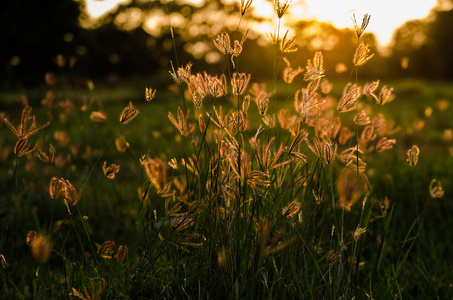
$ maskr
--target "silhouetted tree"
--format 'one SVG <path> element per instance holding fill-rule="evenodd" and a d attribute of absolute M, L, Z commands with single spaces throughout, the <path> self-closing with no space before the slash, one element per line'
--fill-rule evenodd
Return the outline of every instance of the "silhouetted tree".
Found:
<path fill-rule="evenodd" d="M 453 51 L 453 24 L 451 21 L 453 18 L 453 0 L 439 0 L 437 6 L 431 13 L 429 17 L 423 20 L 414 20 L 407 22 L 396 31 L 394 35 L 394 45 L 392 51 L 392 63 L 395 73 L 399 76 L 405 76 L 420 77 L 434 79 L 452 79 L 453 59 L 451 55 Z"/>
<path fill-rule="evenodd" d="M 3 1 L 0 11 L 0 40 L 2 44 L 0 51 L 0 81 L 4 83 L 29 85 L 43 82 L 45 72 L 53 70 L 56 66 L 53 60 L 58 54 L 69 55 L 74 54 L 80 32 L 79 19 L 81 12 L 81 4 L 73 0 L 49 0 L 45 1 L 25 0 L 15 0 L 13 1 Z"/>

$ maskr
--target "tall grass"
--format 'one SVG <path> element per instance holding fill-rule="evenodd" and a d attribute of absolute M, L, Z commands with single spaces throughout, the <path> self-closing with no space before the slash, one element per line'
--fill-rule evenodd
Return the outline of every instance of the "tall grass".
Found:
<path fill-rule="evenodd" d="M 370 19 L 367 14 L 359 27 L 354 21 L 358 42 L 356 53 L 350 54 L 356 81 L 347 83 L 340 98 L 330 95 L 332 84 L 325 78 L 322 52 L 315 52 L 304 68 L 293 68 L 284 54 L 298 50 L 288 31 L 280 37 L 280 22 L 291 2 L 276 1 L 277 34 L 270 37 L 276 52 L 270 91 L 265 83 L 253 82 L 253 70 L 239 71 L 241 52 L 247 50 L 247 29 L 240 29 L 241 21 L 252 1 L 242 1 L 237 31 L 242 32 L 240 40 L 232 40 L 227 32 L 220 33 L 212 42 L 224 55 L 225 74 L 191 73 L 191 62 L 180 67 L 177 50 L 170 74 L 178 88 L 182 105 L 167 113 L 169 128 L 160 124 L 163 120 L 153 112 L 160 97 L 160 90 L 146 89 L 146 115 L 132 101 L 121 112 L 117 106 L 108 112 L 101 104 L 85 103 L 80 111 L 74 111 L 74 103 L 68 100 L 57 106 L 50 100 L 42 102 L 52 123 L 39 126 L 27 105 L 18 126 L 6 118 L 5 123 L 17 137 L 11 194 L 2 203 L 3 220 L 1 238 L 3 295 L 7 298 L 37 298 L 42 299 L 72 297 L 83 299 L 119 298 L 226 299 L 346 299 L 423 297 L 435 293 L 423 266 L 413 264 L 428 288 L 414 292 L 414 283 L 403 282 L 412 250 L 423 231 L 423 213 L 419 211 L 415 173 L 413 183 L 416 218 L 407 232 L 395 234 L 392 227 L 395 210 L 405 209 L 372 187 L 383 161 L 388 161 L 397 140 L 390 138 L 399 128 L 387 118 L 381 106 L 393 101 L 392 88 L 379 87 L 379 80 L 360 86 L 358 68 L 372 58 L 368 44 L 360 39 Z M 171 133 L 171 154 L 159 157 L 153 153 L 153 143 L 161 142 L 166 131 Z M 409 167 L 416 168 L 420 151 L 415 145 L 408 152 Z M 431 185 L 431 197 L 443 197 L 443 189 L 436 180 Z M 290 84 L 295 94 L 285 95 L 276 88 L 284 84 Z M 58 128 L 59 122 L 84 129 L 67 132 Z M 35 148 L 28 141 L 32 134 L 41 135 Z M 34 175 L 32 183 L 25 181 L 24 171 Z M 53 138 L 59 145 L 43 148 Z M 111 113 L 119 114 L 119 122 L 109 117 Z M 292 107 L 282 100 L 294 98 Z M 17 260 L 16 254 L 26 258 L 25 262 Z M 24 194 L 37 193 L 36 199 Z M 40 203 L 27 203 L 30 198 Z M 85 136 L 87 130 L 95 133 Z"/>

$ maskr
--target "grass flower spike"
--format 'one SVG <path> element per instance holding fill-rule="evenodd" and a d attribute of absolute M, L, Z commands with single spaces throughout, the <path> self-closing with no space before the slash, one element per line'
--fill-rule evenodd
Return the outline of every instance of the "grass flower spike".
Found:
<path fill-rule="evenodd" d="M 360 28 L 357 24 L 355 15 L 354 13 L 352 19 L 355 30 L 355 31 L 357 38 L 360 38 L 363 34 L 365 31 L 367 26 L 368 26 L 370 19 L 371 16 L 369 14 L 365 14 L 364 16 Z"/>
<path fill-rule="evenodd" d="M 436 179 L 432 179 L 431 183 L 430 181 L 429 189 L 431 197 L 432 198 L 442 198 L 444 195 L 444 191 L 442 187 L 441 182 L 437 181 Z"/>
<path fill-rule="evenodd" d="M 145 97 L 147 102 L 148 102 L 154 99 L 155 95 L 157 90 L 155 88 L 154 90 L 150 88 L 145 88 Z"/>
<path fill-rule="evenodd" d="M 373 54 L 369 54 L 370 50 L 370 45 L 366 43 L 362 42 L 358 45 L 358 46 L 355 53 L 353 58 L 353 62 L 356 67 L 361 66 L 364 64 L 374 56 L 374 52 Z"/>
<path fill-rule="evenodd" d="M 407 162 L 408 162 L 410 166 L 414 167 L 417 165 L 418 159 L 418 158 L 420 151 L 417 145 L 413 145 L 407 152 L 407 157 L 408 155 Z"/>
<path fill-rule="evenodd" d="M 357 105 L 358 101 L 359 98 L 361 94 L 361 90 L 359 86 L 355 84 L 348 83 L 345 87 L 341 98 L 339 102 L 337 107 L 339 112 L 341 113 L 350 111 L 355 109 Z"/>
<path fill-rule="evenodd" d="M 251 5 L 253 1 L 254 0 L 241 0 L 240 9 L 242 17 L 246 12 L 247 10 Z"/>
<path fill-rule="evenodd" d="M 115 164 L 111 164 L 111 165 L 107 167 L 107 163 L 105 162 L 104 161 L 103 167 L 103 171 L 107 178 L 110 179 L 114 179 L 116 174 L 119 172 L 120 168 L 120 166 Z"/>
<path fill-rule="evenodd" d="M 120 116 L 120 118 L 119 120 L 121 124 L 126 124 L 133 120 L 138 114 L 139 112 L 139 110 L 135 108 L 132 104 L 132 102 L 130 102 L 128 106 L 124 108 Z"/>
<path fill-rule="evenodd" d="M 278 18 L 281 19 L 289 7 L 289 6 L 292 1 L 293 0 L 285 0 L 284 4 L 283 1 L 284 0 L 274 0 L 274 4 L 277 15 Z"/>
<path fill-rule="evenodd" d="M 231 80 L 231 84 L 233 89 L 233 94 L 236 95 L 242 95 L 245 91 L 248 85 L 251 78 L 251 74 L 241 73 L 236 73 L 238 72 L 234 73 Z"/>

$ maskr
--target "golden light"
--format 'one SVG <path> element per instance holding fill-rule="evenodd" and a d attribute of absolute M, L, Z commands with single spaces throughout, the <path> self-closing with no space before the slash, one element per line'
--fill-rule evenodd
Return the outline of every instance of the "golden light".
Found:
<path fill-rule="evenodd" d="M 288 12 L 282 19 L 283 30 L 286 30 L 287 26 L 294 22 L 301 20 L 314 20 L 331 23 L 338 28 L 352 28 L 352 23 L 351 18 L 354 13 L 359 24 L 360 24 L 363 14 L 367 13 L 371 15 L 371 21 L 366 31 L 373 32 L 382 46 L 388 45 L 391 41 L 392 35 L 395 29 L 404 24 L 407 20 L 425 18 L 429 13 L 431 8 L 436 4 L 437 0 L 382 0 L 378 1 L 374 0 L 293 0 L 290 5 Z M 274 0 L 254 0 L 251 7 L 254 15 L 268 19 L 269 23 L 265 25 L 260 25 L 260 30 L 267 32 L 274 31 L 276 26 L 276 18 L 273 6 Z M 130 2 L 130 0 L 85 0 L 87 11 L 91 17 L 97 18 L 117 7 L 117 5 Z M 175 1 L 181 5 L 186 3 L 195 6 L 200 6 L 208 0 L 167 0 L 169 2 Z M 147 24 L 155 32 L 160 31 L 155 27 L 163 24 L 155 21 Z M 220 0 L 225 4 L 240 3 L 240 0 Z M 255 23 L 247 24 L 256 29 Z M 212 16 L 204 15 L 203 18 L 209 18 Z M 269 30 L 273 26 L 274 30 Z"/>
<path fill-rule="evenodd" d="M 301 14 L 304 18 L 311 19 L 315 19 L 319 21 L 332 23 L 336 27 L 341 28 L 352 27 L 352 23 L 351 18 L 354 12 L 358 23 L 361 22 L 363 15 L 367 13 L 371 15 L 371 19 L 366 31 L 375 33 L 380 44 L 384 46 L 390 44 L 394 30 L 409 20 L 424 18 L 429 14 L 431 8 L 436 4 L 437 0 L 382 0 L 378 1 L 374 0 L 306 0 L 302 1 L 292 1 L 297 3 L 299 12 L 295 14 L 293 9 L 291 12 L 291 18 L 300 18 Z"/>

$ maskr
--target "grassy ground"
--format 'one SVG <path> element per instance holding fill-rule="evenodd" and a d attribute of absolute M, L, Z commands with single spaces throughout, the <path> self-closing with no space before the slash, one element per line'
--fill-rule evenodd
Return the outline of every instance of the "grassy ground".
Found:
<path fill-rule="evenodd" d="M 449 252 L 453 247 L 450 237 L 451 228 L 453 171 L 452 109 L 453 89 L 449 84 L 418 81 L 385 82 L 380 83 L 395 87 L 395 100 L 379 109 L 400 128 L 393 136 L 397 141 L 394 148 L 368 160 L 367 173 L 373 187 L 363 210 L 358 203 L 349 211 L 332 208 L 328 201 L 337 201 L 341 195 L 336 189 L 340 174 L 336 169 L 316 159 L 305 145 L 302 149 L 312 163 L 303 168 L 289 167 L 282 173 L 271 173 L 270 194 L 239 183 L 238 191 L 245 195 L 220 195 L 222 173 L 210 173 L 209 153 L 215 150 L 212 133 L 197 133 L 187 137 L 181 136 L 166 116 L 169 110 L 174 114 L 182 102 L 178 94 L 165 89 L 158 90 L 156 98 L 146 103 L 143 87 L 127 86 L 118 89 L 70 90 L 53 88 L 53 104 L 45 106 L 39 104 L 49 89 L 26 92 L 38 125 L 50 121 L 50 125 L 29 139 L 46 153 L 51 142 L 55 149 L 55 161 L 50 164 L 37 159 L 38 152 L 18 158 L 12 152 L 17 139 L 4 123 L 1 127 L 0 144 L 0 202 L 1 222 L 0 253 L 4 255 L 5 263 L 1 271 L 1 298 L 18 298 L 57 299 L 71 296 L 99 298 L 277 298 L 282 295 L 288 298 L 346 298 L 402 299 L 451 298 L 453 261 Z M 172 182 L 172 189 L 179 190 L 173 178 L 186 179 L 180 192 L 164 196 L 162 189 L 148 188 L 151 178 L 144 170 L 139 158 L 144 154 L 160 159 L 167 166 L 162 183 Z M 51 177 L 68 179 L 82 195 L 77 205 L 67 207 L 61 197 L 52 199 L 48 192 Z M 22 107 L 17 102 L 23 93 L 5 92 L 0 95 L 5 116 L 14 124 L 19 124 Z M 192 174 L 188 168 L 170 169 L 167 164 L 172 157 L 188 159 L 193 154 L 200 156 L 199 171 Z M 184 207 L 178 212 L 190 211 L 194 222 L 189 229 L 179 230 L 172 227 L 180 216 L 168 210 L 178 205 Z M 49 239 L 52 251 L 48 259 L 42 259 L 48 249 L 46 242 L 35 251 L 36 244 L 27 245 L 26 237 L 31 230 Z M 282 209 L 296 198 L 302 205 L 302 222 L 282 216 Z M 125 125 L 119 123 L 119 114 L 130 101 L 141 111 L 136 119 Z M 434 178 L 441 182 L 445 192 L 443 198 L 430 198 L 429 184 Z M 417 167 L 408 166 L 406 152 L 414 144 L 421 148 Z M 120 165 L 120 171 L 112 181 L 101 171 L 104 162 Z M 292 106 L 292 98 L 281 92 L 273 110 Z M 124 135 L 130 145 L 125 152 L 118 152 L 114 140 Z M 104 111 L 108 120 L 101 123 L 90 121 L 92 111 Z M 118 245 L 127 245 L 128 252 L 124 260 L 108 258 L 118 253 Z M 266 132 L 283 140 L 293 138 L 281 129 L 270 129 Z M 325 194 L 325 204 L 317 205 L 311 193 L 317 189 Z M 289 172 L 306 178 L 306 184 L 289 183 Z M 250 104 L 250 123 L 261 122 L 255 105 Z M 112 240 L 116 243 L 113 252 L 102 253 L 102 243 Z M 253 124 L 242 135 L 242 141 L 253 137 L 258 126 Z M 359 224 L 367 230 L 356 242 L 351 235 Z M 386 197 L 391 201 L 384 216 L 378 203 Z M 334 96 L 340 97 L 343 83 L 334 83 Z M 241 199 L 228 205 L 222 202 L 229 197 Z M 249 197 L 260 204 L 239 204 Z M 197 117 L 192 103 L 188 104 L 193 120 Z M 228 101 L 217 100 L 216 105 L 232 106 Z M 332 223 L 337 227 L 331 236 Z"/>

